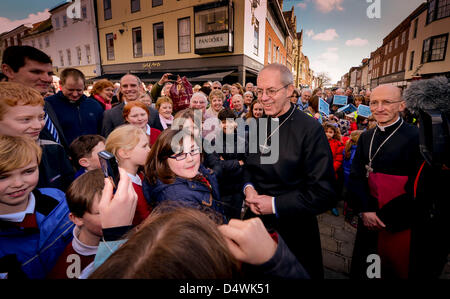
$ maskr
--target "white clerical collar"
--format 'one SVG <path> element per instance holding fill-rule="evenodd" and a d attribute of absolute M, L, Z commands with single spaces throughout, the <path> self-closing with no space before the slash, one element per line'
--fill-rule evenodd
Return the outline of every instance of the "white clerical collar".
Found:
<path fill-rule="evenodd" d="M 82 242 L 78 239 L 80 232 L 79 226 L 75 226 L 73 233 L 72 246 L 75 252 L 83 256 L 89 256 L 97 254 L 98 246 L 95 246 L 87 245 Z"/>
<path fill-rule="evenodd" d="M 34 194 L 30 191 L 29 198 L 29 199 L 27 207 L 24 211 L 10 214 L 0 215 L 0 220 L 4 221 L 13 222 L 19 223 L 22 222 L 27 214 L 33 214 L 35 209 L 35 199 Z"/>
<path fill-rule="evenodd" d="M 127 173 L 130 178 L 131 178 L 132 182 L 133 183 L 137 185 L 142 186 L 142 181 L 139 176 L 138 174 L 134 175 L 133 175 L 129 173 Z"/>
<path fill-rule="evenodd" d="M 392 126 L 393 126 L 399 122 L 400 118 L 399 116 L 398 119 L 393 123 L 389 125 L 385 126 L 381 126 L 377 124 L 378 128 L 383 132 L 388 128 Z"/>

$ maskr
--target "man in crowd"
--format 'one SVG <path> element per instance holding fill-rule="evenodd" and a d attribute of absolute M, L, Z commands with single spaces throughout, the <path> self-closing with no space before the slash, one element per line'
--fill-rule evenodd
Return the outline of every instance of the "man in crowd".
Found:
<path fill-rule="evenodd" d="M 245 87 L 245 91 L 248 92 L 248 91 L 253 92 L 253 90 L 254 84 L 250 82 L 248 82 Z"/>
<path fill-rule="evenodd" d="M 306 109 L 309 105 L 309 101 L 312 95 L 312 93 L 311 89 L 304 88 L 301 92 L 301 96 L 297 102 L 297 107 L 302 111 Z"/>
<path fill-rule="evenodd" d="M 127 102 L 134 101 L 138 99 L 140 95 L 140 91 L 141 81 L 137 76 L 130 74 L 126 74 L 121 78 L 120 83 L 120 90 L 122 94 L 122 102 L 111 109 L 104 112 L 103 123 L 101 134 L 102 136 L 106 137 L 117 127 L 125 123 L 123 116 L 123 109 Z M 149 124 L 151 127 L 156 117 L 160 115 L 158 113 L 154 108 L 149 107 L 150 114 L 149 119 Z M 159 84 L 155 84 L 153 88 Z M 153 97 L 153 89 L 152 91 L 152 99 Z"/>
<path fill-rule="evenodd" d="M 267 138 L 258 138 L 256 154 L 250 153 L 247 159 L 244 174 L 244 191 L 246 198 L 246 204 L 251 208 L 247 212 L 246 217 L 260 216 L 267 228 L 278 232 L 286 242 L 288 246 L 312 278 L 323 278 L 322 256 L 319 231 L 316 216 L 334 207 L 336 203 L 332 157 L 328 142 L 323 129 L 317 121 L 297 109 L 288 101 L 294 90 L 292 73 L 284 66 L 280 64 L 270 64 L 260 72 L 257 79 L 258 97 L 263 105 L 265 114 L 269 116 L 269 124 L 271 128 L 267 130 Z M 275 155 L 279 153 L 277 161 L 273 163 L 267 163 L 266 158 L 270 155 Z M 258 123 L 259 130 L 264 130 L 263 125 Z M 278 138 L 279 142 L 271 142 Z M 277 117 L 278 121 L 270 120 Z"/>
<path fill-rule="evenodd" d="M 370 100 L 370 108 L 377 123 L 376 127 L 363 133 L 359 139 L 356 152 L 353 161 L 348 189 L 352 192 L 354 208 L 361 212 L 352 260 L 351 276 L 358 279 L 367 278 L 368 256 L 375 253 L 381 258 L 381 278 L 407 278 L 408 272 L 410 233 L 409 229 L 412 219 L 411 202 L 413 198 L 413 192 L 414 180 L 422 160 L 419 149 L 419 134 L 417 128 L 408 124 L 400 117 L 400 113 L 405 109 L 405 103 L 402 98 L 400 89 L 390 85 L 382 85 L 373 90 Z"/>
<path fill-rule="evenodd" d="M 62 127 L 65 136 L 69 144 L 79 136 L 91 134 L 99 134 L 101 130 L 103 115 L 103 109 L 99 103 L 95 100 L 87 97 L 83 92 L 85 87 L 85 75 L 80 71 L 73 68 L 67 68 L 62 71 L 60 78 L 61 90 L 56 95 L 46 98 L 46 100 L 57 114 L 58 120 Z"/>
<path fill-rule="evenodd" d="M 53 81 L 53 73 L 52 62 L 49 56 L 43 52 L 33 47 L 27 46 L 11 46 L 4 51 L 1 68 L 3 73 L 7 78 L 9 82 L 16 82 L 35 89 L 43 96 L 48 92 Z M 45 120 L 45 125 L 40 134 L 40 139 L 50 140 L 61 144 L 68 152 L 69 145 L 64 137 L 63 130 L 58 121 L 56 114 L 46 101 L 44 108 L 46 113 Z"/>
<path fill-rule="evenodd" d="M 345 94 L 348 98 L 347 104 L 352 104 L 354 103 L 353 94 L 353 89 L 352 87 L 348 87 L 345 92 Z"/>

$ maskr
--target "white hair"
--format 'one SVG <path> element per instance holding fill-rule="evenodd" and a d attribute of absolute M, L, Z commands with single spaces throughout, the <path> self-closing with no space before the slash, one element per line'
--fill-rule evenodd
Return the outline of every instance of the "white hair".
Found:
<path fill-rule="evenodd" d="M 201 98 L 206 102 L 208 102 L 206 95 L 202 92 L 196 92 L 192 95 L 191 100 L 198 97 Z"/>
<path fill-rule="evenodd" d="M 311 94 L 312 96 L 312 90 L 308 88 L 304 88 L 306 89 L 302 89 L 301 93 L 302 95 L 307 92 Z"/>
<path fill-rule="evenodd" d="M 254 94 L 250 91 L 248 91 L 244 93 L 244 97 L 245 96 L 248 94 L 252 95 L 254 98 Z"/>

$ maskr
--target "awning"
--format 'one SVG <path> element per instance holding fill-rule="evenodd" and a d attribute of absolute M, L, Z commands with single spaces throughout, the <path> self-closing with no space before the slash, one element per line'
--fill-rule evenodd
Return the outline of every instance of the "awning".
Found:
<path fill-rule="evenodd" d="M 233 70 L 229 70 L 225 71 L 217 72 L 205 71 L 193 71 L 183 72 L 175 71 L 153 72 L 149 73 L 147 72 L 131 73 L 139 78 L 143 81 L 157 82 L 164 74 L 168 72 L 176 75 L 185 76 L 191 82 L 219 81 L 222 81 L 224 77 L 229 75 L 235 71 Z M 106 79 L 114 81 L 119 81 L 121 77 L 125 75 L 125 73 L 117 73 L 115 74 L 104 74 L 95 78 L 91 78 L 86 81 L 96 81 L 102 79 Z"/>
<path fill-rule="evenodd" d="M 200 82 L 209 81 L 222 81 L 224 77 L 228 76 L 229 75 L 235 71 L 224 71 L 226 72 L 211 73 L 188 79 L 191 81 L 202 81 Z"/>

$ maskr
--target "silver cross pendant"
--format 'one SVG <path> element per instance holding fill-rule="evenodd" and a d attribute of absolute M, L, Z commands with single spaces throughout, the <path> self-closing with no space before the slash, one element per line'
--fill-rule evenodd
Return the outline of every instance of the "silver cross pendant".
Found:
<path fill-rule="evenodd" d="M 366 170 L 367 170 L 366 175 L 367 178 L 369 178 L 370 173 L 374 172 L 373 171 L 373 168 L 371 166 L 371 162 L 369 162 L 369 164 L 365 166 Z"/>

